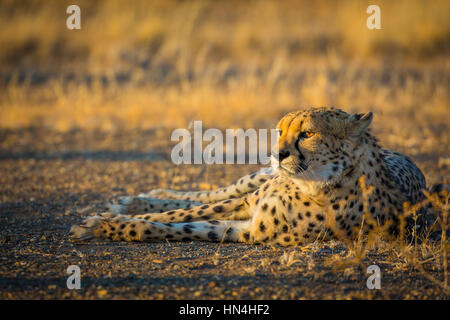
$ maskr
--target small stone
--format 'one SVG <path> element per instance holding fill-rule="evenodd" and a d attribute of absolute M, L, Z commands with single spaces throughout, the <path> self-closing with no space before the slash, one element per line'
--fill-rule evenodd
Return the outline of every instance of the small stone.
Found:
<path fill-rule="evenodd" d="M 107 290 L 98 290 L 97 293 L 97 295 L 101 297 L 106 295 L 107 294 Z"/>

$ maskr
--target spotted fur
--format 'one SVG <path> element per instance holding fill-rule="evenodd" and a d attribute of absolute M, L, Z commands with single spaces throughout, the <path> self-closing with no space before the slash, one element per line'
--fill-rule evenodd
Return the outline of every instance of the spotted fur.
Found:
<path fill-rule="evenodd" d="M 398 153 L 381 148 L 369 128 L 372 118 L 372 113 L 350 115 L 341 110 L 332 108 L 316 108 L 308 110 L 289 113 L 281 119 L 277 126 L 281 135 L 273 149 L 271 168 L 264 168 L 258 172 L 245 176 L 230 186 L 213 191 L 183 192 L 168 190 L 155 190 L 137 197 L 128 197 L 109 207 L 112 212 L 87 218 L 83 224 L 73 226 L 71 230 L 72 237 L 79 240 L 108 239 L 115 241 L 190 240 L 227 241 L 251 243 L 265 243 L 283 245 L 300 245 L 314 241 L 338 238 L 354 239 L 357 235 L 375 228 L 381 229 L 388 236 L 397 236 L 400 230 L 400 220 L 404 202 L 415 203 L 423 199 L 424 176 L 409 158 Z"/>

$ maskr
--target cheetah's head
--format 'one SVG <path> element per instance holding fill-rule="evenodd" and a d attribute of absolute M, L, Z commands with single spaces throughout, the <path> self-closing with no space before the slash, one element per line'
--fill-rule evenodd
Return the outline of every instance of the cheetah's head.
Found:
<path fill-rule="evenodd" d="M 279 138 L 272 150 L 271 165 L 283 175 L 296 180 L 304 193 L 315 193 L 328 185 L 340 183 L 352 168 L 356 167 L 361 154 L 365 152 L 367 141 L 364 137 L 372 120 L 372 113 L 350 115 L 341 110 L 332 108 L 314 108 L 309 110 L 289 113 L 280 120 L 277 126 L 279 133 Z"/>

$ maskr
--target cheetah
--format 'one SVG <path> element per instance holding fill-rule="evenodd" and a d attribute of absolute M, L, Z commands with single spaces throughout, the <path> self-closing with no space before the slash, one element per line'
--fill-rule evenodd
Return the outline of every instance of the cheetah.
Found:
<path fill-rule="evenodd" d="M 80 225 L 73 225 L 69 234 L 74 240 L 149 241 L 161 240 L 186 241 L 201 240 L 218 242 L 222 241 L 286 246 L 303 245 L 318 240 L 325 241 L 333 239 L 354 239 L 362 232 L 368 233 L 371 229 L 380 228 L 389 237 L 397 237 L 400 231 L 400 219 L 404 203 L 415 204 L 424 198 L 423 190 L 426 185 L 424 175 L 409 158 L 399 153 L 382 148 L 370 131 L 373 113 L 349 114 L 337 108 L 312 108 L 307 110 L 288 113 L 276 124 L 279 135 L 271 154 L 271 166 L 241 178 L 230 186 L 211 191 L 191 191 L 185 192 L 162 189 L 157 189 L 135 197 L 127 197 L 110 206 L 108 212 L 89 217 Z"/>

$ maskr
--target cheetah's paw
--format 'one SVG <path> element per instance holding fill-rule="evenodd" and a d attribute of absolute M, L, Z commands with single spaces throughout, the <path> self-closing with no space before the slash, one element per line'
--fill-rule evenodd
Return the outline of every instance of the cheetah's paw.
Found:
<path fill-rule="evenodd" d="M 73 225 L 70 230 L 69 237 L 73 240 L 84 241 L 93 239 L 95 236 L 94 231 L 100 227 L 105 219 L 100 216 L 92 216 L 84 220 L 82 224 L 78 225 Z"/>

